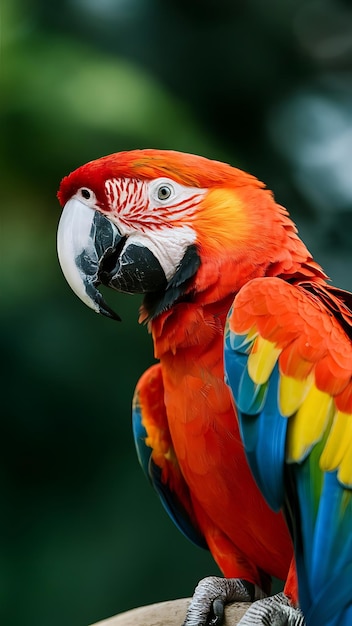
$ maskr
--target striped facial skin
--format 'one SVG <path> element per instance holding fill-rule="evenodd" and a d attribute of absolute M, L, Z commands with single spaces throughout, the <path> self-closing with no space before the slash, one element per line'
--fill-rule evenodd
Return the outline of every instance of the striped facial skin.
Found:
<path fill-rule="evenodd" d="M 161 264 L 167 280 L 170 280 L 183 257 L 188 246 L 195 243 L 196 235 L 191 225 L 192 218 L 202 197 L 208 190 L 183 186 L 168 178 L 160 178 L 150 181 L 124 178 L 120 179 L 110 179 L 105 182 L 105 189 L 109 211 L 107 215 L 112 222 L 116 225 L 122 235 L 128 237 L 128 246 L 132 243 L 142 246 L 146 246 L 155 256 Z"/>

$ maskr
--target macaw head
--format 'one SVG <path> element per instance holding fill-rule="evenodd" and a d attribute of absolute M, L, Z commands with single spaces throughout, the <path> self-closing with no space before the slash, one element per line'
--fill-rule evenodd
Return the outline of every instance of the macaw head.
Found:
<path fill-rule="evenodd" d="M 120 319 L 106 303 L 98 288 L 101 283 L 122 292 L 144 294 L 144 319 L 152 319 L 181 299 L 202 298 L 214 301 L 237 290 L 245 282 L 255 276 L 264 274 L 271 264 L 292 271 L 293 263 L 287 240 L 291 240 L 299 251 L 297 255 L 307 259 L 307 251 L 295 234 L 295 230 L 284 209 L 276 204 L 270 192 L 254 177 L 228 165 L 201 157 L 172 151 L 152 150 L 136 150 L 106 156 L 81 166 L 62 180 L 58 194 L 63 210 L 58 229 L 58 256 L 64 275 L 76 295 L 92 309 L 115 319 Z"/>

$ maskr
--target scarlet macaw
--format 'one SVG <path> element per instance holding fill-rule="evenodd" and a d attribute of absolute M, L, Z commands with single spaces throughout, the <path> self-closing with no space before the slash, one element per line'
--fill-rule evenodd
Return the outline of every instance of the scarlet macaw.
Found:
<path fill-rule="evenodd" d="M 281 617 L 276 623 L 302 624 L 301 612 L 295 609 L 297 594 L 295 571 L 291 563 L 292 545 L 282 512 L 273 512 L 265 502 L 249 470 L 239 431 L 239 424 L 250 466 L 261 490 L 276 511 L 284 507 L 295 542 L 301 602 L 307 615 L 319 596 L 316 586 L 308 592 L 314 565 L 306 559 L 313 540 L 312 521 L 319 500 L 321 479 L 315 479 L 322 445 L 331 430 L 331 444 L 324 447 L 324 473 L 343 461 L 343 481 L 337 483 L 345 507 L 343 516 L 334 519 L 327 576 L 338 576 L 342 541 L 350 550 L 347 531 L 351 517 L 347 455 L 351 443 L 340 444 L 341 432 L 349 434 L 347 413 L 351 413 L 351 295 L 327 286 L 325 273 L 309 254 L 287 213 L 256 178 L 224 163 L 171 151 L 138 150 L 114 154 L 83 165 L 62 180 L 58 196 L 63 209 L 58 231 L 58 254 L 64 274 L 75 293 L 96 312 L 118 319 L 97 289 L 100 283 L 122 292 L 145 294 L 140 315 L 152 334 L 157 364 L 145 372 L 137 386 L 133 404 L 133 427 L 140 461 L 172 519 L 191 540 L 208 547 L 227 580 L 210 577 L 196 591 L 186 619 L 188 625 L 220 622 L 224 602 L 234 599 L 256 599 L 270 593 L 271 576 L 286 580 L 285 593 L 292 603 L 286 607 L 283 598 L 268 598 L 252 606 L 258 623 L 265 623 L 275 610 Z M 310 403 L 303 393 L 310 384 L 318 390 Z M 319 324 L 321 342 L 312 340 L 309 333 Z M 333 406 L 339 396 L 337 417 L 326 405 Z M 226 380 L 222 357 L 225 334 Z M 307 441 L 302 422 L 308 423 L 310 436 Z M 275 393 L 279 378 L 281 394 L 278 402 Z M 337 341 L 336 359 L 329 357 Z M 317 603 L 326 607 L 331 596 Z M 319 570 L 319 560 L 315 554 L 314 568 Z M 322 620 L 319 626 L 336 623 Z"/>

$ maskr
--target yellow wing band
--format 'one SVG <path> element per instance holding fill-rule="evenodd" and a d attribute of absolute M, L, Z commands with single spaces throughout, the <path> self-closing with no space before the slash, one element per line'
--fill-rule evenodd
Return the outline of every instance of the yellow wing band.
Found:
<path fill-rule="evenodd" d="M 274 368 L 282 349 L 277 349 L 274 343 L 262 338 L 261 336 L 258 336 L 255 341 L 253 348 L 248 359 L 248 371 L 249 375 L 254 382 L 259 385 L 263 384 L 267 382 Z"/>
<path fill-rule="evenodd" d="M 324 472 L 337 471 L 339 480 L 342 484 L 351 488 L 352 484 L 352 415 L 336 410 L 335 402 L 333 396 L 317 388 L 313 371 L 303 379 L 294 378 L 286 375 L 281 372 L 278 393 L 278 404 L 281 414 L 289 419 L 286 449 L 286 460 L 290 463 L 295 462 L 300 463 L 305 459 L 316 443 L 327 438 L 320 459 L 320 467 Z M 275 343 L 257 335 L 249 355 L 247 364 L 249 376 L 255 384 L 260 385 L 266 384 L 270 377 L 282 351 Z M 252 339 L 258 331 L 255 327 L 250 330 Z"/>
<path fill-rule="evenodd" d="M 279 405 L 281 414 L 285 417 L 290 417 L 296 412 L 305 400 L 314 382 L 314 378 L 312 374 L 306 378 L 301 380 L 281 374 L 279 388 Z"/>
<path fill-rule="evenodd" d="M 320 459 L 320 466 L 323 471 L 333 471 L 338 469 L 338 478 L 342 484 L 351 487 L 352 483 L 352 457 L 351 453 L 352 447 L 352 415 L 337 411 L 334 418 L 328 438 Z"/>
<path fill-rule="evenodd" d="M 328 394 L 318 389 L 314 384 L 310 389 L 305 399 L 295 414 L 290 418 L 287 442 L 287 458 L 288 462 L 298 462 L 304 459 L 310 451 L 314 444 L 321 440 L 334 414 L 334 403 L 332 397 Z"/>

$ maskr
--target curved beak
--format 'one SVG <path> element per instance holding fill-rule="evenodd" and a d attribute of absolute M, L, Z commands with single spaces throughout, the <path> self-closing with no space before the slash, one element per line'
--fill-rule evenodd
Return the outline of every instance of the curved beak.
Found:
<path fill-rule="evenodd" d="M 89 307 L 95 311 L 116 320 L 121 319 L 106 303 L 102 295 L 97 288 L 101 282 L 99 274 L 103 261 L 116 250 L 119 244 L 125 239 L 114 224 L 102 214 L 90 208 L 74 197 L 65 204 L 59 223 L 57 237 L 58 258 L 64 275 L 68 283 L 76 295 Z"/>

